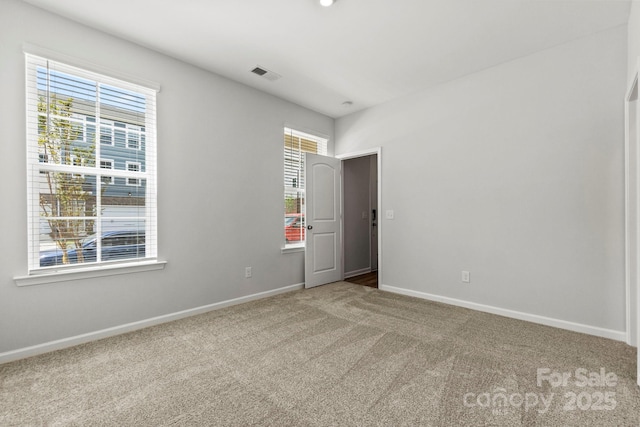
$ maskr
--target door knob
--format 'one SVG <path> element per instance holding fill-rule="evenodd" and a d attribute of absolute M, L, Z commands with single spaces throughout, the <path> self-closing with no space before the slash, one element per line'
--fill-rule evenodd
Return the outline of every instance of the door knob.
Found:
<path fill-rule="evenodd" d="M 313 228 L 313 226 L 312 225 L 308 225 L 307 228 L 308 230 L 312 230 Z"/>

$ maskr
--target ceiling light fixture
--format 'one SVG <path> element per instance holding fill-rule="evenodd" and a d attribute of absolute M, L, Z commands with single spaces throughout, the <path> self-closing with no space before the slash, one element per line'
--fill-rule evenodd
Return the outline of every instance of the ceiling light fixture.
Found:
<path fill-rule="evenodd" d="M 328 7 L 334 4 L 335 0 L 320 0 L 320 4 L 325 7 Z"/>

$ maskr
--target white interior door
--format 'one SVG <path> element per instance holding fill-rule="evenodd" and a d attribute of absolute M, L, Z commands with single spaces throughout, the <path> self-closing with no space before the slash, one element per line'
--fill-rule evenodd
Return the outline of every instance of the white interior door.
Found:
<path fill-rule="evenodd" d="M 341 160 L 309 153 L 305 153 L 305 181 L 306 191 L 305 214 L 306 228 L 305 249 L 305 289 L 337 281 L 342 280 L 341 227 Z"/>

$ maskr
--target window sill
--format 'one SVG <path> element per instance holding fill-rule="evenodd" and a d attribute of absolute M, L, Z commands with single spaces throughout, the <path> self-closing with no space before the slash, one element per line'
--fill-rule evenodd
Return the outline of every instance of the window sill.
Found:
<path fill-rule="evenodd" d="M 165 269 L 166 261 L 149 260 L 148 261 L 120 264 L 96 266 L 83 268 L 59 271 L 55 270 L 35 273 L 30 275 L 14 277 L 14 281 L 17 286 L 28 286 L 74 280 L 78 280 L 117 275 Z"/>
<path fill-rule="evenodd" d="M 293 245 L 288 245 L 282 248 L 281 249 L 281 253 L 284 254 L 292 253 L 303 252 L 305 251 L 305 247 L 304 242 L 303 244 Z"/>

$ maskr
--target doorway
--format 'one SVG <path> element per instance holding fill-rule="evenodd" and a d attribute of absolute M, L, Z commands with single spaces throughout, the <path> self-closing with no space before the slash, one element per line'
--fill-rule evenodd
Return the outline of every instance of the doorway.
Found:
<path fill-rule="evenodd" d="M 378 269 L 379 257 L 379 176 L 379 148 L 370 152 L 339 156 L 343 161 L 343 254 L 344 280 L 353 283 L 377 288 L 379 280 Z"/>
<path fill-rule="evenodd" d="M 351 283 L 360 285 L 374 288 L 378 288 L 378 271 L 372 271 L 374 272 L 366 273 L 361 275 L 345 278 L 345 281 Z"/>

